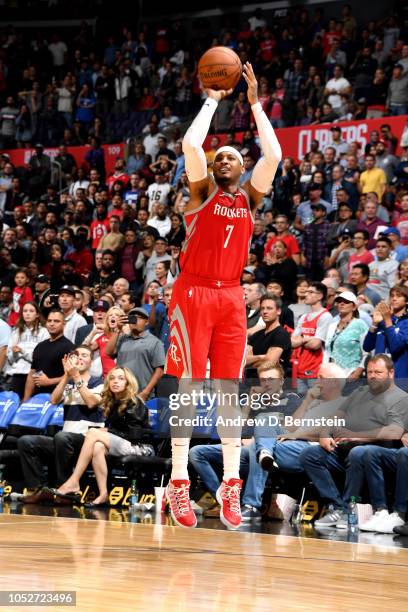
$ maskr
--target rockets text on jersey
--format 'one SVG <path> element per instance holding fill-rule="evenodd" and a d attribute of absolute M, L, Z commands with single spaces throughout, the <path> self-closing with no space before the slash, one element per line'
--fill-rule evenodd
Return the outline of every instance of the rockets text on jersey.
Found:
<path fill-rule="evenodd" d="M 210 196 L 196 209 L 185 213 L 185 219 L 187 231 L 186 238 L 180 257 L 180 265 L 183 272 L 206 278 L 224 281 L 239 280 L 243 269 L 246 265 L 253 228 L 253 219 L 249 204 L 249 198 L 245 191 L 241 188 L 234 194 L 225 193 L 218 185 Z"/>

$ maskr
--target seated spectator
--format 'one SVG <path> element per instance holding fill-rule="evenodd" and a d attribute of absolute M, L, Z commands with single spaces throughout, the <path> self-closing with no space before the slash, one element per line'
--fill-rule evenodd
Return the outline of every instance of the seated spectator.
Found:
<path fill-rule="evenodd" d="M 72 473 L 72 469 L 78 456 L 87 432 L 92 428 L 103 426 L 103 415 L 99 407 L 103 387 L 102 380 L 93 378 L 90 373 L 90 368 L 92 361 L 92 354 L 89 347 L 79 346 L 74 352 L 59 359 L 58 365 L 62 370 L 63 374 L 51 397 L 51 401 L 57 405 L 63 402 L 64 408 L 64 428 L 53 437 L 41 435 L 25 435 L 18 439 L 18 447 L 25 483 L 28 489 L 28 494 L 23 499 L 23 503 L 38 503 L 44 501 L 53 501 L 54 497 L 52 491 L 43 488 L 46 484 L 53 485 L 47 479 L 44 469 L 44 464 L 48 466 L 48 477 L 55 472 L 57 486 L 63 483 Z"/>
<path fill-rule="evenodd" d="M 377 304 L 372 315 L 372 324 L 368 332 L 364 341 L 363 347 L 365 351 L 369 352 L 374 350 L 375 354 L 379 354 L 386 353 L 390 354 L 394 364 L 395 374 L 395 378 L 400 379 L 408 378 L 408 315 L 407 311 L 408 297 L 408 288 L 404 286 L 394 286 L 390 292 L 389 306 L 384 300 Z"/>
<path fill-rule="evenodd" d="M 260 428 L 255 429 L 255 444 L 258 461 L 263 470 L 269 471 L 276 465 L 282 470 L 290 472 L 304 472 L 299 460 L 301 452 L 316 443 L 319 437 L 319 432 L 313 427 L 300 427 L 288 426 L 284 428 L 279 425 L 274 429 L 273 425 L 267 433 Z M 317 379 L 305 395 L 302 402 L 292 414 L 293 419 L 319 419 L 323 417 L 332 417 L 344 402 L 342 390 L 346 380 L 345 374 L 334 362 L 320 366 L 317 375 Z"/>
<path fill-rule="evenodd" d="M 104 428 L 91 428 L 86 435 L 73 473 L 56 491 L 57 496 L 61 496 L 78 493 L 80 488 L 80 479 L 91 461 L 95 473 L 99 494 L 95 500 L 88 504 L 89 508 L 106 505 L 108 501 L 106 455 L 121 457 L 132 454 L 142 456 L 149 456 L 155 453 L 150 445 L 142 443 L 143 430 L 148 428 L 148 414 L 145 406 L 138 396 L 138 384 L 132 373 L 126 368 L 116 367 L 110 371 L 105 380 L 102 395 L 101 406 L 105 421 Z"/>
<path fill-rule="evenodd" d="M 49 334 L 47 330 L 43 325 L 42 315 L 38 305 L 34 302 L 26 302 L 22 308 L 21 314 L 11 335 L 8 343 L 7 354 L 7 365 L 5 371 L 6 375 L 11 376 L 10 390 L 16 392 L 20 398 L 23 398 L 25 386 L 28 373 L 30 371 L 34 349 L 38 343 L 49 338 Z"/>
<path fill-rule="evenodd" d="M 290 359 L 291 351 L 290 336 L 288 332 L 280 325 L 279 318 L 281 311 L 282 303 L 280 299 L 267 293 L 260 300 L 260 313 L 266 327 L 254 333 L 248 341 L 246 362 L 245 366 L 247 370 L 246 375 L 247 380 L 255 379 L 256 373 L 253 368 L 257 368 L 266 362 L 280 364 L 286 373 L 290 372 Z"/>
<path fill-rule="evenodd" d="M 347 524 L 346 509 L 351 497 L 359 498 L 364 482 L 364 472 L 360 467 L 365 451 L 365 444 L 369 441 L 375 445 L 400 439 L 407 425 L 407 412 L 406 408 L 407 394 L 394 385 L 394 369 L 392 361 L 387 355 L 380 354 L 369 358 L 367 365 L 367 386 L 360 387 L 344 400 L 334 415 L 345 420 L 346 428 L 338 427 L 326 428 L 325 435 L 320 438 L 319 445 L 302 450 L 299 460 L 301 465 L 317 489 L 322 498 L 329 506 L 323 517 L 314 522 L 316 527 L 338 526 L 344 528 Z M 346 474 L 346 481 L 343 492 L 339 490 L 332 477 L 333 472 Z"/>
<path fill-rule="evenodd" d="M 364 365 L 367 354 L 363 349 L 363 343 L 368 331 L 367 325 L 359 319 L 359 315 L 356 295 L 349 291 L 343 291 L 335 299 L 338 315 L 329 326 L 327 332 L 323 357 L 323 364 L 333 363 L 342 368 L 349 380 L 358 380 L 362 375 L 364 371 Z"/>

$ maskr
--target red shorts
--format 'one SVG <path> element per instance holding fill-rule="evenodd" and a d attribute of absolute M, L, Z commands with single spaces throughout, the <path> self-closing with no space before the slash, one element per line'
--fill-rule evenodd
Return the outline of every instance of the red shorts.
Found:
<path fill-rule="evenodd" d="M 208 358 L 210 362 L 210 378 L 229 379 L 241 379 L 246 350 L 246 313 L 243 288 L 236 282 L 227 282 L 205 279 L 181 272 L 174 285 L 169 311 L 170 321 L 170 345 L 166 359 L 165 373 L 173 376 L 197 379 L 205 378 Z"/>

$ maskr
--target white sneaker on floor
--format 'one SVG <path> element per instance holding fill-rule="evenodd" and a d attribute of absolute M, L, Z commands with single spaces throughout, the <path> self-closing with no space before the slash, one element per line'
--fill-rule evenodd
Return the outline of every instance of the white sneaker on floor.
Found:
<path fill-rule="evenodd" d="M 382 509 L 375 512 L 369 520 L 364 523 L 359 527 L 361 531 L 377 532 L 377 524 L 390 515 L 386 509 Z"/>
<path fill-rule="evenodd" d="M 393 512 L 387 516 L 384 516 L 381 520 L 377 522 L 376 527 L 376 532 L 380 533 L 389 534 L 393 534 L 394 527 L 398 527 L 403 525 L 404 521 L 397 512 Z"/>

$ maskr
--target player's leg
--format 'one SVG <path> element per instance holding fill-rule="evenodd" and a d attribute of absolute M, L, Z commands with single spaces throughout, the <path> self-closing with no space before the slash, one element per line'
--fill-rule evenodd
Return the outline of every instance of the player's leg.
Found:
<path fill-rule="evenodd" d="M 223 481 L 218 491 L 217 498 L 221 507 L 220 519 L 230 528 L 237 528 L 241 523 L 240 495 L 242 487 L 242 481 L 239 474 L 241 447 L 241 433 L 239 395 L 239 381 L 241 377 L 244 363 L 246 347 L 246 319 L 242 288 L 236 287 L 227 289 L 222 289 L 219 295 L 219 303 L 217 322 L 212 335 L 210 349 L 211 379 L 217 381 L 217 390 L 219 394 L 218 414 L 219 420 L 217 429 L 222 443 L 224 466 Z"/>
<path fill-rule="evenodd" d="M 193 427 L 186 425 L 186 420 L 195 417 L 194 392 L 199 392 L 202 387 L 202 381 L 205 377 L 212 327 L 210 314 L 212 305 L 210 290 L 202 287 L 193 287 L 185 285 L 180 278 L 173 291 L 170 309 L 171 324 L 170 331 L 170 344 L 166 364 L 166 373 L 179 377 L 179 387 L 178 392 L 179 400 L 177 409 L 173 411 L 171 431 L 172 444 L 172 469 L 171 478 L 167 488 L 167 495 L 173 520 L 179 525 L 185 527 L 195 527 L 196 518 L 191 506 L 189 496 L 190 482 L 187 468 L 189 447 Z"/>

